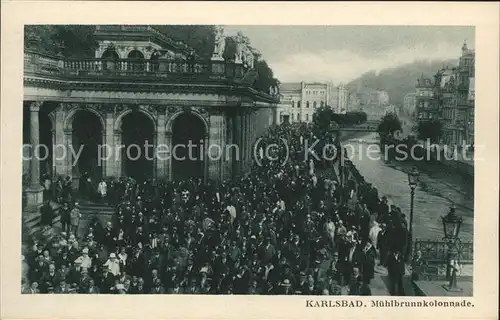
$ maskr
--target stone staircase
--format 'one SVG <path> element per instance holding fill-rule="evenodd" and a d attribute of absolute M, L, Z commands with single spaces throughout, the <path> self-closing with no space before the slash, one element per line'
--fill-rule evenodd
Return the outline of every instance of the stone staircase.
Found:
<path fill-rule="evenodd" d="M 82 218 L 98 215 L 101 216 L 101 215 L 112 216 L 115 212 L 115 208 L 114 206 L 103 203 L 98 203 L 86 200 L 80 200 L 79 203 L 80 207 L 80 211 L 82 215 Z"/>
<path fill-rule="evenodd" d="M 42 237 L 46 239 L 51 238 L 54 234 L 54 228 L 50 228 L 46 231 L 41 224 L 41 215 L 39 211 L 35 212 L 27 212 L 23 213 L 23 242 L 27 242 L 34 237 L 38 238 Z M 86 220 L 92 217 L 99 216 L 105 216 L 110 218 L 115 213 L 115 208 L 111 205 L 98 203 L 85 200 L 79 200 L 80 207 L 80 211 L 82 215 L 82 220 Z M 60 205 L 56 203 L 51 203 L 54 210 L 53 226 L 60 225 L 60 215 L 59 211 Z"/>
<path fill-rule="evenodd" d="M 35 212 L 23 212 L 22 217 L 22 224 L 23 230 L 22 234 L 23 238 L 23 242 L 27 241 L 34 237 L 37 238 L 41 237 L 46 238 L 51 238 L 53 234 L 53 230 L 51 229 L 45 230 L 41 224 L 41 214 L 39 210 Z M 53 226 L 54 225 L 60 222 L 60 218 L 59 209 L 60 205 L 54 202 L 51 202 L 51 205 L 54 210 Z"/>

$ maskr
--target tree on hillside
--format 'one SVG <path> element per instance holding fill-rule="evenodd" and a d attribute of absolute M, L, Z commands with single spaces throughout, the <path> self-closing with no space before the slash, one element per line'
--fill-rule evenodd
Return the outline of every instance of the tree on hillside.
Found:
<path fill-rule="evenodd" d="M 382 70 L 378 73 L 370 71 L 362 75 L 356 79 L 350 82 L 346 85 L 349 92 L 356 92 L 360 88 L 367 88 L 383 90 L 388 92 L 391 104 L 396 104 L 403 105 L 405 95 L 411 92 L 415 92 L 416 79 L 421 76 L 422 72 L 426 76 L 432 77 L 436 72 L 445 66 L 455 66 L 457 63 L 456 59 L 448 60 L 418 61 L 392 68 Z"/>
<path fill-rule="evenodd" d="M 389 112 L 382 118 L 380 123 L 377 129 L 377 132 L 381 135 L 379 136 L 384 136 L 393 135 L 395 131 L 402 130 L 402 128 L 401 121 L 395 113 Z"/>
<path fill-rule="evenodd" d="M 436 119 L 435 119 L 427 121 L 421 122 L 420 121 L 416 127 L 417 135 L 418 133 L 418 138 L 422 140 L 426 140 L 428 139 L 433 143 L 438 143 L 442 133 L 442 129 L 443 127 L 442 122 Z"/>

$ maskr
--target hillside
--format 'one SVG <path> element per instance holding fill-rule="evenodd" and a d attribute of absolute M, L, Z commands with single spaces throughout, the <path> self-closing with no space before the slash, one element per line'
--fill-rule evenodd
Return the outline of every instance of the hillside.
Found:
<path fill-rule="evenodd" d="M 355 92 L 360 87 L 364 87 L 381 90 L 385 90 L 389 93 L 390 103 L 403 105 L 404 96 L 408 93 L 415 91 L 416 79 L 421 76 L 422 72 L 426 76 L 432 77 L 437 71 L 447 65 L 449 66 L 453 66 L 457 64 L 457 60 L 452 59 L 450 60 L 418 61 L 393 68 L 381 70 L 378 74 L 374 71 L 367 72 L 358 78 L 348 83 L 347 85 L 349 92 Z"/>

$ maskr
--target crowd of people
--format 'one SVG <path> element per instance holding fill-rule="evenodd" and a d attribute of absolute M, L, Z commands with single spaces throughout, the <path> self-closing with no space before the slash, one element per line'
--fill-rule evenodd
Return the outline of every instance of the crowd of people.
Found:
<path fill-rule="evenodd" d="M 338 177 L 334 168 L 342 158 L 338 156 L 333 160 L 319 160 L 306 152 L 306 140 L 314 140 L 317 134 L 309 125 L 285 125 L 271 127 L 262 140 L 264 145 L 278 142 L 281 137 L 287 139 L 289 148 L 273 149 L 277 154 L 254 165 L 250 173 L 234 180 L 217 183 L 195 178 L 184 181 L 137 181 L 131 178 L 122 178 L 98 184 L 99 196 L 117 209 L 110 220 L 101 224 L 100 218 L 82 219 L 77 198 L 72 190 L 70 178 L 60 179 L 54 183 L 54 201 L 60 203 L 62 231 L 51 238 L 34 239 L 24 254 L 23 293 L 102 293 L 140 294 L 145 293 L 304 295 L 371 295 L 370 284 L 378 264 L 388 268 L 391 294 L 404 295 L 402 281 L 405 271 L 406 247 L 408 236 L 405 216 L 398 207 L 389 204 L 385 197 L 380 198 L 376 188 L 365 181 L 350 161 L 346 160 Z M 51 205 L 48 200 L 42 209 L 42 218 L 47 225 L 52 223 Z M 91 197 L 90 189 L 81 184 L 80 193 Z M 325 136 L 326 142 L 333 142 L 335 137 Z"/>

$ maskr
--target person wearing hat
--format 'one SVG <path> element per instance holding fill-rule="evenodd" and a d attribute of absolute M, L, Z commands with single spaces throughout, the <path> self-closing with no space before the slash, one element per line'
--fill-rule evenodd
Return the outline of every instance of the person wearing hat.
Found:
<path fill-rule="evenodd" d="M 363 248 L 363 253 L 361 259 L 363 282 L 369 286 L 371 280 L 374 278 L 375 268 L 375 261 L 377 254 L 375 248 L 370 241 L 366 241 Z"/>
<path fill-rule="evenodd" d="M 71 210 L 68 203 L 66 202 L 65 202 L 60 210 L 61 214 L 60 215 L 60 219 L 62 228 L 62 232 L 70 232 L 71 218 L 70 214 Z"/>
<path fill-rule="evenodd" d="M 401 251 L 395 250 L 388 256 L 387 262 L 387 266 L 390 283 L 389 287 L 389 291 L 391 295 L 403 296 L 404 294 L 403 281 L 403 277 L 405 273 L 405 264 L 403 254 Z"/>
<path fill-rule="evenodd" d="M 349 284 L 349 295 L 361 296 L 361 291 L 362 283 L 363 283 L 359 268 L 358 267 L 354 267 L 351 274 Z"/>
<path fill-rule="evenodd" d="M 390 235 L 387 229 L 387 225 L 385 223 L 381 223 L 380 226 L 380 230 L 377 236 L 377 240 L 376 247 L 379 252 L 379 265 L 384 266 L 388 265 L 387 264 L 387 259 L 389 250 L 390 242 Z"/>
<path fill-rule="evenodd" d="M 153 283 L 152 287 L 150 291 L 151 294 L 161 294 L 165 293 L 165 289 L 162 285 L 161 280 L 158 278 L 156 278 Z"/>
<path fill-rule="evenodd" d="M 99 294 L 99 288 L 95 285 L 95 281 L 91 278 L 90 278 L 88 283 L 88 287 L 86 287 L 84 292 L 82 293 L 91 294 Z"/>
<path fill-rule="evenodd" d="M 60 280 L 56 271 L 55 265 L 51 263 L 49 266 L 48 271 L 44 273 L 40 281 L 42 293 L 46 293 L 48 288 L 51 287 L 55 287 L 58 283 Z"/>
<path fill-rule="evenodd" d="M 280 284 L 279 287 L 280 287 L 278 291 L 279 291 L 279 294 L 284 295 L 293 295 L 293 292 L 291 282 L 289 279 L 285 278 Z"/>
<path fill-rule="evenodd" d="M 54 293 L 59 294 L 65 294 L 70 293 L 69 286 L 67 285 L 65 280 L 61 279 L 58 284 L 57 288 L 55 288 Z"/>
<path fill-rule="evenodd" d="M 109 270 L 113 275 L 114 276 L 118 276 L 120 273 L 120 265 L 119 261 L 116 257 L 116 255 L 113 251 L 111 254 L 110 252 L 109 258 L 104 264 L 104 266 L 108 268 Z"/>
<path fill-rule="evenodd" d="M 66 280 L 67 278 L 68 283 L 78 283 L 81 277 L 82 268 L 81 267 L 81 259 L 77 258 L 78 259 L 74 260 L 74 264 L 73 267 L 71 267 L 69 271 Z"/>
<path fill-rule="evenodd" d="M 303 291 L 304 293 L 307 286 L 307 277 L 305 272 L 303 271 L 302 270 L 299 274 L 299 280 L 295 287 L 295 294 L 303 294 Z"/>
<path fill-rule="evenodd" d="M 78 202 L 77 201 L 74 205 L 74 207 L 70 212 L 70 218 L 71 226 L 70 228 L 72 233 L 77 234 L 81 216 L 81 215 Z"/>
<path fill-rule="evenodd" d="M 102 273 L 101 275 L 97 277 L 96 282 L 97 285 L 99 289 L 100 293 L 106 294 L 111 293 L 111 289 L 115 286 L 115 277 L 110 270 L 111 269 L 107 266 L 103 266 Z"/>
<path fill-rule="evenodd" d="M 84 268 L 90 269 L 92 265 L 92 259 L 89 255 L 89 250 L 86 246 L 82 251 L 82 255 L 77 258 L 80 262 L 81 267 Z"/>

